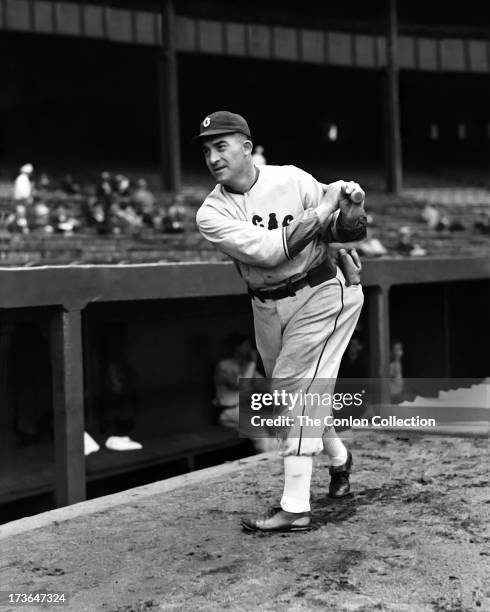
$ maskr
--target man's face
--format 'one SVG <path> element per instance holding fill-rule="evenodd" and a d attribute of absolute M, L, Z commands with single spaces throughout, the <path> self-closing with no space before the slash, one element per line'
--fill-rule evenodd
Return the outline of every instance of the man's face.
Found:
<path fill-rule="evenodd" d="M 361 351 L 362 350 L 362 346 L 360 342 L 355 338 L 352 338 L 348 346 L 348 350 L 350 358 L 352 359 L 356 359 Z"/>
<path fill-rule="evenodd" d="M 251 148 L 251 142 L 239 134 L 223 134 L 208 138 L 203 141 L 202 148 L 207 167 L 217 182 L 221 184 L 230 184 L 244 173 L 248 166 Z"/>
<path fill-rule="evenodd" d="M 247 339 L 240 344 L 236 346 L 234 352 L 235 358 L 240 360 L 244 360 L 248 359 L 250 355 L 252 350 L 252 346 L 250 341 Z"/>
<path fill-rule="evenodd" d="M 397 342 L 393 344 L 392 352 L 393 350 L 393 358 L 396 359 L 400 359 L 402 358 L 404 354 L 403 347 L 402 343 L 398 342 Z"/>

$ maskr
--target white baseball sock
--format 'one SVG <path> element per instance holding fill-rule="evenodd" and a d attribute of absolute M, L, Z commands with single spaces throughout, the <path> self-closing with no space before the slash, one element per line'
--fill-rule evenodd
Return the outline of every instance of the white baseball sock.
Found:
<path fill-rule="evenodd" d="M 334 427 L 330 427 L 325 433 L 323 437 L 324 451 L 329 456 L 332 466 L 335 467 L 343 465 L 347 460 L 347 450 L 342 441 L 338 436 Z"/>
<path fill-rule="evenodd" d="M 285 476 L 283 496 L 280 505 L 284 511 L 298 513 L 310 511 L 310 486 L 312 471 L 313 457 L 304 455 L 289 455 L 284 458 L 284 472 Z"/>

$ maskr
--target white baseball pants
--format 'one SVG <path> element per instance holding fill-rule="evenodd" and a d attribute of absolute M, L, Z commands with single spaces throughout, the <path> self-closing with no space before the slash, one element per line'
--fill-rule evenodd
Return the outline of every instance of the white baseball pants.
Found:
<path fill-rule="evenodd" d="M 364 300 L 361 285 L 346 286 L 342 271 L 338 268 L 336 277 L 315 287 L 306 287 L 298 291 L 296 295 L 275 301 L 270 299 L 262 302 L 256 298 L 252 300 L 257 348 L 263 361 L 267 377 L 289 393 L 319 392 L 332 393 L 342 357 L 356 326 Z M 316 455 L 323 451 L 322 431 L 317 429 L 306 431 L 304 427 L 294 425 L 286 439 L 281 441 L 280 455 Z M 307 413 L 313 418 L 318 417 L 322 419 L 331 413 L 331 409 L 323 405 L 306 407 Z M 291 414 L 299 414 L 296 408 Z"/>

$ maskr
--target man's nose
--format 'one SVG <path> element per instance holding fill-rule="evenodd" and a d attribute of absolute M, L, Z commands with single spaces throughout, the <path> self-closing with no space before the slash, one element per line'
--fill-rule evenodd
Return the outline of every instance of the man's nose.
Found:
<path fill-rule="evenodd" d="M 213 151 L 213 149 L 210 153 L 209 158 L 211 164 L 217 163 L 215 162 L 219 160 L 219 154 L 217 151 Z"/>

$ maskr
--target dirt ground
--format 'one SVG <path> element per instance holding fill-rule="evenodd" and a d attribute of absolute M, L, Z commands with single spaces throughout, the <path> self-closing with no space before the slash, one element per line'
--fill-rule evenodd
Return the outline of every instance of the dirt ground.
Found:
<path fill-rule="evenodd" d="M 162 610 L 195 611 L 426 611 L 449 611 L 490 610 L 490 492 L 488 439 L 359 432 L 350 443 L 354 455 L 353 496 L 337 502 L 327 498 L 329 475 L 323 456 L 317 460 L 314 473 L 312 508 L 316 527 L 306 534 L 245 534 L 238 525 L 242 514 L 262 510 L 279 499 L 282 485 L 280 460 L 264 460 L 221 477 L 101 511 L 12 536 L 1 542 L 1 591 L 64 591 L 70 595 L 68 610 L 119 612 Z"/>

